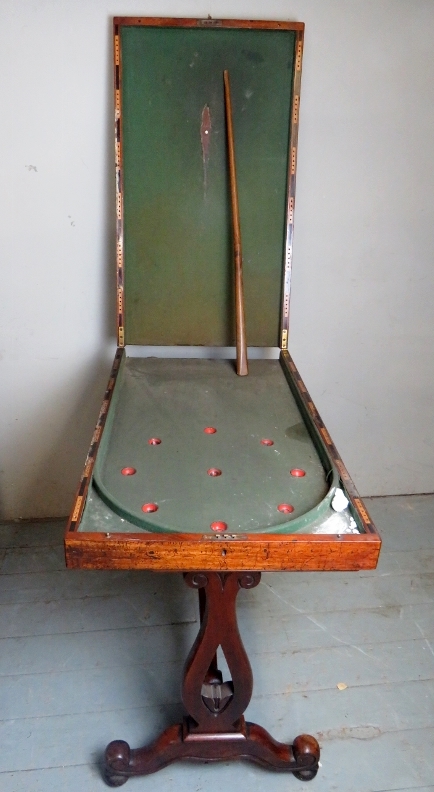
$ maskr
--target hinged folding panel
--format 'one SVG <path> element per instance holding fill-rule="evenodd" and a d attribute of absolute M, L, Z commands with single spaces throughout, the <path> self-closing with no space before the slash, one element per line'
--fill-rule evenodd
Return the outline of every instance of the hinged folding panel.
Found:
<path fill-rule="evenodd" d="M 157 20 L 119 19 L 115 31 L 118 248 L 118 287 L 119 343 L 146 345 L 232 345 L 234 341 L 231 228 L 223 87 L 223 70 L 230 70 L 243 254 L 247 339 L 249 346 L 280 346 L 286 349 L 295 187 L 296 152 L 303 28 L 301 24 L 226 22 L 204 25 L 202 20 Z"/>

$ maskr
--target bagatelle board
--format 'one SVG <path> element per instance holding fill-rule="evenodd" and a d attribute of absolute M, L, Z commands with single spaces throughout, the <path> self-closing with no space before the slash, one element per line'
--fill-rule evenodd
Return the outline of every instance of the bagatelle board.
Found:
<path fill-rule="evenodd" d="M 187 19 L 115 18 L 114 35 L 117 248 L 116 253 L 118 349 L 65 536 L 67 566 L 72 568 L 183 571 L 188 585 L 199 591 L 201 627 L 185 667 L 182 696 L 188 715 L 184 722 L 168 728 L 151 746 L 132 751 L 124 741 L 113 741 L 106 750 L 105 777 L 110 786 L 120 786 L 132 775 L 148 774 L 179 758 L 214 759 L 249 758 L 269 768 L 287 770 L 307 781 L 318 771 L 319 748 L 315 739 L 304 734 L 288 746 L 274 741 L 261 727 L 243 721 L 252 690 L 252 673 L 236 626 L 235 601 L 238 589 L 255 587 L 263 570 L 356 570 L 376 567 L 381 540 L 287 350 L 303 30 L 301 23 Z M 215 658 L 219 645 L 227 658 L 232 680 L 224 683 Z M 243 355 L 249 356 L 247 377 L 239 362 Z"/>

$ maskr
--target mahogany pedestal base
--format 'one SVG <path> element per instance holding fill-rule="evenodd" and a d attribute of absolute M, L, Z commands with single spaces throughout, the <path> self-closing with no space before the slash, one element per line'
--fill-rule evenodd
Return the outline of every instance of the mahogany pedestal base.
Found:
<path fill-rule="evenodd" d="M 188 715 L 181 724 L 170 726 L 149 746 L 132 750 L 125 741 L 115 740 L 108 745 L 105 754 L 104 778 L 109 786 L 116 787 L 123 785 L 131 776 L 150 774 L 177 760 L 183 759 L 213 761 L 243 758 L 253 761 L 269 769 L 293 772 L 300 780 L 312 780 L 318 771 L 319 745 L 313 736 L 299 735 L 291 746 L 277 742 L 261 726 L 244 721 L 243 714 L 249 703 L 253 687 L 252 671 L 237 626 L 235 602 L 239 588 L 254 588 L 260 581 L 260 572 L 202 572 L 185 574 L 186 583 L 199 591 L 201 626 L 196 640 L 186 661 L 182 690 L 182 699 Z M 232 676 L 231 681 L 224 682 L 217 666 L 216 651 L 220 647 L 223 652 Z"/>

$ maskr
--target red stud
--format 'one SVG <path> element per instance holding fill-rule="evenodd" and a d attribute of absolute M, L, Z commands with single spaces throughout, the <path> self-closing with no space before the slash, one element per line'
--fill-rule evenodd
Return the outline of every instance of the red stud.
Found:
<path fill-rule="evenodd" d="M 270 439 L 262 439 L 261 442 L 261 444 L 266 446 L 270 446 L 274 445 L 274 441 Z"/>
<path fill-rule="evenodd" d="M 295 468 L 290 471 L 291 476 L 296 477 L 304 477 L 306 474 L 304 470 L 296 468 Z"/>
<path fill-rule="evenodd" d="M 148 444 L 153 445 L 157 445 L 161 444 L 161 440 L 162 439 L 153 437 L 148 440 Z"/>
<path fill-rule="evenodd" d="M 212 477 L 217 477 L 221 475 L 222 473 L 222 471 L 220 469 L 216 468 L 211 468 L 207 470 L 207 474 Z"/>
<path fill-rule="evenodd" d="M 158 505 L 154 503 L 147 503 L 142 506 L 142 511 L 146 513 L 150 513 L 155 512 L 158 510 Z"/>
<path fill-rule="evenodd" d="M 228 527 L 226 523 L 221 521 L 218 521 L 211 523 L 210 528 L 214 531 L 220 532 L 221 531 L 226 531 Z"/>
<path fill-rule="evenodd" d="M 208 427 L 204 428 L 204 433 L 209 434 L 214 434 L 217 432 L 216 428 L 212 427 Z"/>
<path fill-rule="evenodd" d="M 294 511 L 294 507 L 290 504 L 284 503 L 278 505 L 278 510 L 283 513 L 291 513 Z"/>
<path fill-rule="evenodd" d="M 121 470 L 121 474 L 125 476 L 131 476 L 135 474 L 136 473 L 136 469 L 132 467 L 125 467 Z"/>

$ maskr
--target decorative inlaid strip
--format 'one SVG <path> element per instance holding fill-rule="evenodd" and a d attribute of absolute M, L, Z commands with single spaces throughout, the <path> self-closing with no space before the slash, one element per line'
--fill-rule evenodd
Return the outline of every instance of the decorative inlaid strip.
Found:
<path fill-rule="evenodd" d="M 78 495 L 76 499 L 71 519 L 71 523 L 76 523 L 78 519 L 79 515 L 81 511 L 83 496 L 79 495 Z"/>
<path fill-rule="evenodd" d="M 67 527 L 68 532 L 76 530 L 81 518 L 86 500 L 87 493 L 97 452 L 101 439 L 117 376 L 123 352 L 123 348 L 118 348 L 114 360 L 109 380 L 93 435 L 76 495 L 75 501 L 73 507 Z"/>
<path fill-rule="evenodd" d="M 115 157 L 116 179 L 116 266 L 117 288 L 117 338 L 119 347 L 123 347 L 125 343 L 124 320 L 125 315 L 124 306 L 124 251 L 123 188 L 122 125 L 121 86 L 122 73 L 119 28 L 115 19 L 114 30 L 114 81 L 115 117 Z"/>
<path fill-rule="evenodd" d="M 332 441 L 328 432 L 325 427 L 322 427 L 320 431 L 327 445 L 333 445 Z"/>
<path fill-rule="evenodd" d="M 370 517 L 359 496 L 356 488 L 315 406 L 297 369 L 288 351 L 283 351 L 282 356 L 284 363 L 292 374 L 294 380 L 302 400 L 309 412 L 315 425 L 325 444 L 328 452 L 339 472 L 342 481 L 344 482 L 346 491 L 354 508 L 357 512 L 366 532 L 377 534 L 376 529 Z"/>
<path fill-rule="evenodd" d="M 302 39 L 299 39 L 297 43 L 296 50 L 296 61 L 295 68 L 296 72 L 301 72 L 302 60 L 303 47 L 303 43 Z"/>
<path fill-rule="evenodd" d="M 355 498 L 353 502 L 364 524 L 370 528 L 370 532 L 375 532 L 375 528 L 369 515 L 365 507 L 360 498 Z"/>
<path fill-rule="evenodd" d="M 298 132 L 302 58 L 303 48 L 303 30 L 297 30 L 295 44 L 295 64 L 293 82 L 291 116 L 291 124 L 289 152 L 287 212 L 285 250 L 283 280 L 281 318 L 281 336 L 280 343 L 282 351 L 288 348 L 290 298 L 292 265 L 295 195 Z"/>
<path fill-rule="evenodd" d="M 294 98 L 293 119 L 293 123 L 296 124 L 298 123 L 298 118 L 299 106 L 300 98 L 297 94 Z"/>

